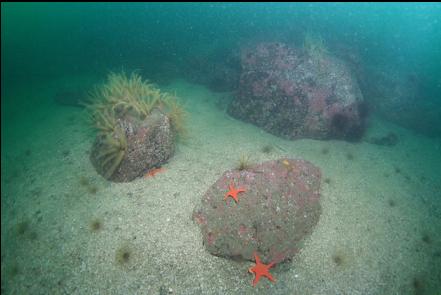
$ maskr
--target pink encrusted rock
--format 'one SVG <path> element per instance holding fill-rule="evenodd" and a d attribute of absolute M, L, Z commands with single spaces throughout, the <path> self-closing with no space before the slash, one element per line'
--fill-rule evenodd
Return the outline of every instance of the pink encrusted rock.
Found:
<path fill-rule="evenodd" d="M 346 65 L 339 59 L 327 53 L 320 56 L 312 56 L 303 50 L 290 47 L 282 43 L 262 43 L 254 47 L 243 50 L 241 57 L 241 73 L 239 87 L 235 98 L 228 108 L 229 114 L 244 121 L 250 122 L 273 134 L 289 139 L 306 138 L 326 139 L 335 138 L 351 140 L 356 140 L 360 138 L 364 129 L 363 97 L 356 80 Z"/>
<path fill-rule="evenodd" d="M 318 221 L 321 212 L 320 199 L 320 185 L 321 171 L 306 160 L 282 159 L 257 164 L 246 170 L 230 170 L 225 172 L 208 190 L 202 198 L 202 203 L 195 208 L 193 215 L 194 221 L 200 226 L 205 247 L 213 255 L 242 260 L 253 260 L 253 253 L 257 252 L 264 262 L 271 261 L 277 263 L 293 257 L 301 248 L 304 240 L 313 230 Z M 224 199 L 231 183 L 236 188 L 243 188 L 247 191 L 238 194 L 238 204 L 231 198 Z"/>

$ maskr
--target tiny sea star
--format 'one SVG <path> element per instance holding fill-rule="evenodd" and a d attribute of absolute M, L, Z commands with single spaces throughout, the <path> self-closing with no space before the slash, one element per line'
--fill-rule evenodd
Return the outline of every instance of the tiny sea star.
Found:
<path fill-rule="evenodd" d="M 256 253 L 254 253 L 255 261 L 256 261 L 256 265 L 250 268 L 249 267 L 249 272 L 255 274 L 255 277 L 253 281 L 253 287 L 256 285 L 259 280 L 261 276 L 263 276 L 267 277 L 270 281 L 274 282 L 275 281 L 271 274 L 269 273 L 269 269 L 275 265 L 272 261 L 269 265 L 263 264 L 260 260 L 260 259 Z"/>
<path fill-rule="evenodd" d="M 240 188 L 236 189 L 233 184 L 232 182 L 229 186 L 229 191 L 225 194 L 225 198 L 224 199 L 225 201 L 228 197 L 232 197 L 238 204 L 238 193 L 247 191 L 243 188 Z"/>
<path fill-rule="evenodd" d="M 157 173 L 164 172 L 165 170 L 165 168 L 160 167 L 158 168 L 154 168 L 148 171 L 144 176 L 144 178 L 154 177 Z"/>

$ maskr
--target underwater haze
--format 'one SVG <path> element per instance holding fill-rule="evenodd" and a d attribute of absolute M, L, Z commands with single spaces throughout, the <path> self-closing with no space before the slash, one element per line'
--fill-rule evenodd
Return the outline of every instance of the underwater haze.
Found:
<path fill-rule="evenodd" d="M 441 294 L 441 3 L 1 3 L 1 294 Z M 269 267 L 258 271 L 261 262 Z"/>

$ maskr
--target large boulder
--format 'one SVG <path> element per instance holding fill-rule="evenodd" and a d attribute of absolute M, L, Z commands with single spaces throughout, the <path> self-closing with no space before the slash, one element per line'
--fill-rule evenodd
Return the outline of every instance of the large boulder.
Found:
<path fill-rule="evenodd" d="M 213 255 L 242 260 L 253 260 L 255 250 L 264 262 L 271 261 L 277 263 L 294 256 L 300 249 L 304 240 L 313 230 L 321 213 L 319 188 L 321 176 L 320 169 L 303 160 L 281 159 L 254 165 L 246 170 L 230 170 L 225 172 L 208 190 L 202 198 L 202 203 L 195 208 L 193 218 L 201 228 L 204 246 Z M 225 195 L 229 190 L 231 184 L 236 188 L 243 188 L 247 191 L 238 194 L 238 204 L 231 198 L 224 199 Z"/>
<path fill-rule="evenodd" d="M 244 121 L 250 122 L 273 134 L 289 139 L 305 138 L 313 138 L 322 139 L 337 138 L 355 140 L 360 138 L 364 129 L 363 118 L 363 97 L 356 80 L 347 67 L 342 61 L 332 56 L 325 50 L 302 50 L 290 47 L 281 43 L 262 43 L 253 48 L 243 50 L 241 58 L 242 69 L 238 93 L 228 109 L 229 114 Z"/>

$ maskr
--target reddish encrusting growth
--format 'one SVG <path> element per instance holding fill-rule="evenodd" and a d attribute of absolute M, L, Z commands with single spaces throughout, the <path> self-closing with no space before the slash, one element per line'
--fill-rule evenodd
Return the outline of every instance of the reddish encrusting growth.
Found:
<path fill-rule="evenodd" d="M 364 100 L 356 80 L 344 62 L 329 54 L 324 54 L 317 60 L 313 59 L 301 49 L 288 46 L 282 43 L 260 43 L 255 46 L 243 49 L 241 56 L 241 71 L 240 81 L 236 97 L 230 105 L 228 111 L 232 116 L 254 124 L 269 132 L 285 138 L 292 139 L 307 137 L 320 139 L 337 138 L 350 139 L 359 138 L 364 128 L 364 117 L 360 116 L 358 108 L 348 109 L 348 106 L 359 105 Z M 335 126 L 335 116 L 344 116 L 343 126 Z"/>
<path fill-rule="evenodd" d="M 200 206 L 195 209 L 193 217 L 195 221 L 201 228 L 205 246 L 208 251 L 214 255 L 248 260 L 252 259 L 251 253 L 259 249 L 264 261 L 275 261 L 279 262 L 292 257 L 302 245 L 303 238 L 311 233 L 320 215 L 319 193 L 321 174 L 319 169 L 308 162 L 303 160 L 281 159 L 251 166 L 245 171 L 231 170 L 227 171 L 208 189 L 203 198 Z M 241 188 L 246 188 L 246 192 L 239 193 L 239 202 L 235 203 L 231 200 L 226 205 L 225 196 L 230 187 L 233 192 Z"/>

